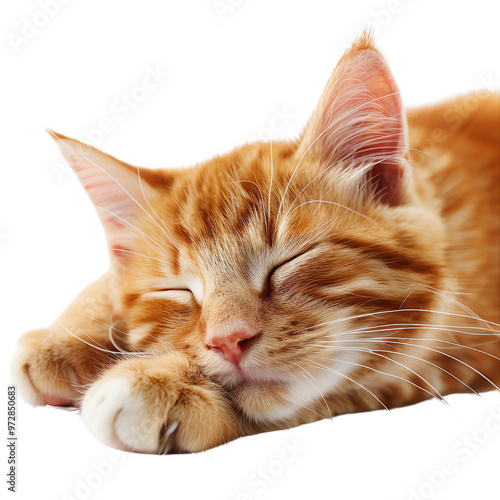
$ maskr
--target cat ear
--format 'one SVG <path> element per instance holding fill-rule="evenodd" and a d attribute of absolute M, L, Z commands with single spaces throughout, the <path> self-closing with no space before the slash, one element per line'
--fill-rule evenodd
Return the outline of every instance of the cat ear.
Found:
<path fill-rule="evenodd" d="M 336 164 L 360 166 L 367 168 L 368 182 L 377 198 L 389 205 L 397 205 L 403 202 L 405 191 L 404 187 L 411 173 L 409 169 L 406 119 L 398 88 L 384 58 L 374 46 L 369 33 L 364 33 L 344 55 L 333 72 L 302 138 L 297 154 L 298 159 L 307 154 L 311 154 L 320 159 L 326 168 Z"/>
<path fill-rule="evenodd" d="M 49 134 L 54 138 L 65 159 L 74 171 L 79 179 L 97 210 L 98 214 L 106 233 L 113 262 L 124 265 L 130 258 L 135 239 L 140 236 L 139 231 L 134 227 L 139 216 L 144 213 L 154 192 L 152 187 L 142 176 L 151 177 L 151 171 L 142 168 L 138 169 L 102 152 L 95 148 L 55 132 L 48 130 Z"/>

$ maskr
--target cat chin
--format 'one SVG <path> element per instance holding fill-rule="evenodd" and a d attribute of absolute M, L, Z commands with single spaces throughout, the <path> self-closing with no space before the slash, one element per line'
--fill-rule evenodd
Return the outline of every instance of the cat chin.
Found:
<path fill-rule="evenodd" d="M 233 396 L 239 408 L 252 420 L 258 422 L 274 422 L 289 417 L 294 414 L 296 410 L 290 403 L 290 391 L 288 387 L 283 384 L 263 383 L 255 384 L 240 384 L 237 389 L 233 391 Z"/>
<path fill-rule="evenodd" d="M 322 370 L 315 372 L 310 372 L 307 378 L 290 375 L 289 379 L 281 378 L 280 382 L 266 381 L 259 382 L 255 380 L 251 383 L 243 381 L 232 391 L 239 407 L 252 420 L 263 423 L 273 423 L 295 417 L 300 410 L 318 401 L 325 404 L 329 413 L 328 405 L 326 401 L 333 390 L 341 384 L 345 379 L 349 380 L 349 375 L 353 365 L 358 365 L 362 360 L 362 355 L 354 351 L 349 351 L 335 357 L 328 365 L 323 366 Z"/>

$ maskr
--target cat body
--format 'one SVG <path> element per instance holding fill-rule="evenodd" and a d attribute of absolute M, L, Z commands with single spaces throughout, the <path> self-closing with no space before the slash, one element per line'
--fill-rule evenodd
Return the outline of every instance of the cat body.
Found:
<path fill-rule="evenodd" d="M 152 453 L 201 451 L 246 435 L 293 426 L 349 412 L 392 408 L 455 392 L 491 390 L 500 387 L 499 222 L 500 218 L 499 95 L 476 95 L 474 110 L 453 120 L 449 114 L 469 97 L 409 112 L 406 120 L 395 82 L 382 56 L 365 34 L 348 50 L 337 66 L 304 133 L 296 141 L 250 144 L 190 169 L 152 170 L 133 167 L 75 140 L 51 132 L 97 209 L 109 241 L 111 271 L 83 291 L 52 326 L 23 335 L 12 364 L 13 377 L 27 401 L 33 404 L 72 405 L 80 407 L 84 423 L 97 438 L 115 448 Z"/>

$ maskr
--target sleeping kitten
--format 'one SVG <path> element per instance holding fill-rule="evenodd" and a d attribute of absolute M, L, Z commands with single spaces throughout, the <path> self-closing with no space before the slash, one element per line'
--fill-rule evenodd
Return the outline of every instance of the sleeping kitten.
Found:
<path fill-rule="evenodd" d="M 463 100 L 408 113 L 409 133 L 397 86 L 385 60 L 365 34 L 345 53 L 335 69 L 311 119 L 299 141 L 250 144 L 190 169 L 154 170 L 133 167 L 76 140 L 51 132 L 96 207 L 109 241 L 111 271 L 83 291 L 54 324 L 47 328 L 26 333 L 20 340 L 11 373 L 26 401 L 36 405 L 73 405 L 81 408 L 81 415 L 89 430 L 104 443 L 121 449 L 152 453 L 201 451 L 245 435 L 293 426 L 344 413 L 397 407 L 454 392 L 491 390 L 500 385 L 499 264 L 499 95 L 482 96 L 473 112 L 450 122 L 448 111 Z"/>

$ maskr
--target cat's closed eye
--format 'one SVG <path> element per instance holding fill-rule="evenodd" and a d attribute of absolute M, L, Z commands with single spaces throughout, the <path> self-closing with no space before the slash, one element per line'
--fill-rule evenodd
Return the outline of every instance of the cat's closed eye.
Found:
<path fill-rule="evenodd" d="M 311 248 L 309 250 L 301 252 L 283 261 L 271 268 L 267 276 L 265 289 L 267 293 L 272 285 L 272 281 L 280 271 L 284 268 L 288 268 L 290 264 L 296 264 L 299 259 L 306 254 L 310 252 Z"/>
<path fill-rule="evenodd" d="M 148 291 L 143 295 L 152 298 L 176 299 L 182 302 L 191 302 L 192 300 L 196 300 L 194 294 L 190 289 L 186 288 L 159 288 Z"/>
<path fill-rule="evenodd" d="M 186 288 L 160 288 L 153 291 L 158 292 L 186 292 L 190 294 L 194 294 L 193 293 L 190 289 Z"/>

